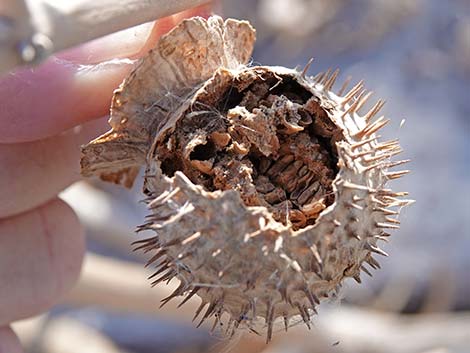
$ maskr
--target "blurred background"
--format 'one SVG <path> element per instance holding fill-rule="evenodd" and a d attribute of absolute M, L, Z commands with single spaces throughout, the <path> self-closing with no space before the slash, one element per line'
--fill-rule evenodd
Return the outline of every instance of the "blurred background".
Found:
<path fill-rule="evenodd" d="M 95 181 L 80 182 L 67 190 L 62 195 L 76 210 L 87 229 L 89 251 L 80 282 L 65 301 L 43 316 L 16 324 L 16 330 L 30 353 L 120 352 L 148 353 L 199 352 L 248 352 L 357 353 L 374 352 L 425 353 L 470 352 L 470 346 L 470 131 L 470 0 L 243 0 L 233 1 L 225 0 L 220 5 L 223 16 L 249 20 L 257 30 L 257 41 L 252 63 L 302 68 L 312 56 L 315 62 L 308 71 L 312 75 L 330 68 L 341 68 L 338 86 L 350 75 L 355 83 L 363 78 L 375 97 L 388 100 L 383 113 L 393 121 L 382 135 L 385 140 L 399 136 L 404 151 L 402 158 L 411 158 L 411 175 L 393 183 L 393 189 L 408 192 L 418 202 L 402 212 L 402 226 L 383 247 L 391 256 L 381 260 L 382 269 L 374 272 L 374 278 L 362 278 L 362 284 L 346 281 L 340 302 L 323 305 L 310 332 L 301 325 L 286 333 L 279 332 L 268 346 L 263 338 L 246 332 L 230 341 L 223 340 L 218 333 L 208 333 L 207 328 L 194 329 L 191 319 L 198 301 L 194 299 L 178 310 L 172 302 L 158 310 L 159 301 L 171 292 L 176 283 L 151 289 L 146 277 L 150 274 L 141 266 L 145 259 L 140 253 L 132 253 L 130 243 L 137 239 L 133 229 L 143 222 L 146 213 L 144 205 L 139 203 L 141 184 L 136 185 L 131 192 Z"/>

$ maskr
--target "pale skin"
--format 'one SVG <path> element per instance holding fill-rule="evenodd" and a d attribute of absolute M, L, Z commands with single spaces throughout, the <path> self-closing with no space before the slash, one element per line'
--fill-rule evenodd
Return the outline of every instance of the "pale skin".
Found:
<path fill-rule="evenodd" d="M 49 60 L 34 70 L 21 70 L 0 78 L 0 322 L 0 353 L 14 353 L 23 352 L 17 339 L 9 326 L 12 322 L 39 314 L 47 310 L 60 300 L 74 284 L 79 275 L 84 249 L 83 229 L 73 210 L 56 196 L 59 192 L 80 178 L 80 146 L 107 130 L 106 120 L 112 93 L 133 66 L 128 60 L 109 60 L 117 58 L 138 58 L 151 48 L 162 34 L 166 32 L 184 17 L 190 17 L 197 14 L 208 15 L 209 7 L 202 7 L 160 20 L 155 24 L 138 31 L 130 31 L 123 37 L 106 39 L 74 49 Z"/>

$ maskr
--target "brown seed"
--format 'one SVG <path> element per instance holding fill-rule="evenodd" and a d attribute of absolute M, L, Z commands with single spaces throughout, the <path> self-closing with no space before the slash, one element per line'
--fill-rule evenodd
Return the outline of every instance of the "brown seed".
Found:
<path fill-rule="evenodd" d="M 264 195 L 264 199 L 270 204 L 275 204 L 282 201 L 286 200 L 286 194 L 284 190 L 282 188 L 278 187 L 277 188 L 270 192 Z"/>
<path fill-rule="evenodd" d="M 274 184 L 271 183 L 269 179 L 265 176 L 260 176 L 256 181 L 256 189 L 257 191 L 263 193 L 261 194 L 266 194 L 274 190 L 275 188 Z"/>
<path fill-rule="evenodd" d="M 309 171 L 307 166 L 304 165 L 299 171 L 298 176 L 299 179 L 306 175 L 308 171 Z"/>
<path fill-rule="evenodd" d="M 291 194 L 291 199 L 293 200 L 297 200 L 302 193 L 309 187 L 310 183 L 314 177 L 313 173 L 309 171 L 307 174 L 300 178 L 297 182 L 296 188 Z"/>
<path fill-rule="evenodd" d="M 292 163 L 283 170 L 276 179 L 275 179 L 278 184 L 282 185 L 286 185 L 291 179 L 295 178 L 298 171 L 301 167 L 302 167 L 303 163 L 302 161 L 295 161 Z"/>
<path fill-rule="evenodd" d="M 295 189 L 296 188 L 298 183 L 297 177 L 295 174 L 294 176 L 290 178 L 286 181 L 285 182 L 284 186 L 285 190 L 289 193 L 292 193 Z"/>
<path fill-rule="evenodd" d="M 275 177 L 276 176 L 282 171 L 291 163 L 295 160 L 293 155 L 286 155 L 281 158 L 274 163 L 269 169 L 266 174 L 271 177 Z"/>
<path fill-rule="evenodd" d="M 312 195 L 314 195 L 317 190 L 318 190 L 320 184 L 317 180 L 310 185 L 301 193 L 297 199 L 297 201 L 300 205 L 304 205 Z"/>
<path fill-rule="evenodd" d="M 266 174 L 267 171 L 272 164 L 272 161 L 269 159 L 265 157 L 261 157 L 259 161 L 259 165 L 258 170 L 261 175 Z"/>

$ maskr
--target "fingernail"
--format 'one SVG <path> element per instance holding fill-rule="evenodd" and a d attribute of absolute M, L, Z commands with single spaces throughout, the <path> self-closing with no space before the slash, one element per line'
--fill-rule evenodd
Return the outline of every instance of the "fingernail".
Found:
<path fill-rule="evenodd" d="M 57 57 L 74 63 L 83 64 L 95 64 L 115 59 L 119 59 L 132 57 L 141 50 L 147 41 L 155 22 L 150 22 L 124 30 L 105 36 L 58 54 Z"/>
<path fill-rule="evenodd" d="M 214 8 L 219 6 L 218 5 L 218 1 L 212 1 L 211 3 L 203 5 L 201 5 L 191 9 L 183 11 L 175 15 L 175 20 L 178 22 L 186 18 L 189 18 L 194 16 L 198 16 L 203 17 L 207 19 L 214 12 Z"/>
<path fill-rule="evenodd" d="M 183 19 L 197 15 L 205 17 L 210 16 L 212 5 L 203 5 L 192 9 L 181 12 L 177 14 L 160 19 L 156 21 L 147 23 L 114 33 L 65 51 L 57 55 L 58 58 L 78 64 L 97 64 L 103 62 L 110 61 L 114 59 L 133 58 L 139 57 L 153 47 L 160 36 L 166 33 L 170 30 Z"/>
<path fill-rule="evenodd" d="M 211 15 L 214 2 L 209 4 L 203 5 L 187 10 L 181 12 L 174 15 L 162 18 L 157 20 L 145 44 L 141 49 L 137 56 L 141 56 L 147 52 L 154 47 L 160 37 L 170 31 L 174 27 L 179 24 L 182 20 L 195 16 L 199 16 L 207 18 Z"/>

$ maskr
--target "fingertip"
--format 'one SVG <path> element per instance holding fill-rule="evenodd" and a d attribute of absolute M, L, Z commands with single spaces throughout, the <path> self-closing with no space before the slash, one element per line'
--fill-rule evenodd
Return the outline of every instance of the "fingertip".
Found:
<path fill-rule="evenodd" d="M 11 328 L 9 327 L 0 327 L 0 353 L 24 353 L 23 348 L 22 350 L 21 344 L 18 338 Z"/>
<path fill-rule="evenodd" d="M 199 16 L 207 19 L 209 17 L 212 15 L 214 7 L 216 7 L 217 6 L 219 1 L 211 1 L 211 2 L 183 11 L 175 15 L 174 15 L 179 23 L 182 19 L 189 18 L 195 16 Z"/>
<path fill-rule="evenodd" d="M 210 3 L 187 10 L 183 11 L 174 15 L 168 16 L 160 19 L 156 21 L 149 36 L 147 41 L 140 51 L 133 57 L 140 57 L 146 53 L 155 46 L 161 36 L 167 33 L 182 21 L 182 20 L 196 16 L 207 18 L 212 14 L 212 9 L 213 3 Z"/>
<path fill-rule="evenodd" d="M 131 58 L 141 51 L 153 29 L 155 22 L 150 22 L 113 33 L 59 53 L 57 56 L 61 59 L 80 64 L 95 64 L 116 59 Z"/>
<path fill-rule="evenodd" d="M 174 16 L 169 16 L 160 19 L 156 21 L 147 40 L 145 44 L 137 54 L 133 57 L 140 57 L 144 55 L 154 47 L 158 41 L 161 36 L 167 33 L 175 26 L 176 22 Z"/>
<path fill-rule="evenodd" d="M 109 113 L 109 108 L 113 93 L 132 68 L 134 59 L 142 56 L 154 47 L 159 38 L 170 30 L 184 18 L 198 15 L 206 17 L 210 15 L 211 5 L 208 4 L 158 20 L 155 25 L 147 24 L 139 29 L 134 28 L 111 35 L 51 58 L 38 68 L 18 70 L 0 79 L 0 95 L 2 102 L 0 106 L 0 143 L 26 142 L 46 138 Z"/>
<path fill-rule="evenodd" d="M 72 288 L 79 276 L 85 248 L 84 233 L 76 215 L 70 207 L 62 200 L 54 199 L 37 209 L 0 221 L 0 283 L 8 284 L 0 287 L 0 325 L 36 315 L 47 310 L 63 298 L 66 293 Z"/>
<path fill-rule="evenodd" d="M 83 225 L 81 224 L 77 215 L 68 203 L 61 199 L 57 198 L 46 204 L 45 211 L 43 214 L 43 221 L 44 231 L 48 230 L 52 234 L 56 236 L 55 243 L 57 257 L 54 264 L 58 272 L 58 277 L 61 281 L 57 287 L 56 300 L 64 296 L 76 283 L 80 275 L 86 247 L 84 231 Z"/>
<path fill-rule="evenodd" d="M 107 62 L 96 65 L 80 65 L 52 57 L 49 61 L 35 69 L 22 69 L 0 80 L 0 95 L 2 102 L 0 106 L 0 143 L 12 143 L 25 142 L 47 138 L 86 122 L 108 114 L 111 100 L 114 90 L 131 69 L 133 63 L 129 60 L 119 60 Z"/>
<path fill-rule="evenodd" d="M 59 193 L 72 183 L 81 179 L 80 164 L 81 146 L 110 129 L 105 117 L 77 127 L 57 136 L 47 139 L 25 143 L 7 144 L 0 144 L 0 164 L 2 168 L 0 172 L 0 218 L 8 218 L 35 208 L 43 204 Z"/>

